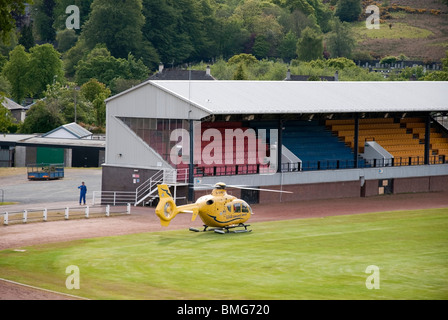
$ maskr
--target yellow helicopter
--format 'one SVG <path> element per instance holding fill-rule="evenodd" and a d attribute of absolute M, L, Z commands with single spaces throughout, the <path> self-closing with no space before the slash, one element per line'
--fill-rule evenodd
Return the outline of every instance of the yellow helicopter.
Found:
<path fill-rule="evenodd" d="M 250 225 L 245 224 L 249 219 L 253 213 L 251 207 L 243 200 L 230 195 L 226 191 L 227 185 L 224 183 L 216 183 L 211 194 L 200 197 L 195 203 L 180 206 L 176 206 L 175 202 L 167 185 L 163 184 L 158 185 L 159 201 L 155 211 L 161 222 L 161 225 L 167 227 L 177 214 L 184 213 L 192 213 L 192 221 L 195 221 L 198 215 L 199 215 L 204 224 L 203 232 L 208 231 L 212 231 L 223 234 L 232 232 L 237 233 L 248 232 L 253 231 L 247 229 Z M 291 193 L 284 191 L 249 188 L 233 186 L 234 188 Z M 189 231 L 200 232 L 200 230 L 195 228 L 190 228 Z M 245 228 L 237 231 L 236 228 Z"/>

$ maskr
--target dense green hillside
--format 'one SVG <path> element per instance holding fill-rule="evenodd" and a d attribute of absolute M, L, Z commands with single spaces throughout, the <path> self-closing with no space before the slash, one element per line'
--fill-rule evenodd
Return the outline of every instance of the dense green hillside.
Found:
<path fill-rule="evenodd" d="M 399 56 L 403 59 L 440 62 L 448 50 L 448 6 L 446 0 L 385 0 L 381 1 L 363 0 L 118 0 L 36 0 L 25 9 L 25 0 L 5 0 L 0 12 L 0 94 L 11 98 L 21 104 L 28 104 L 44 97 L 29 113 L 34 116 L 20 128 L 7 119 L 0 119 L 2 131 L 14 132 L 20 130 L 24 133 L 42 129 L 38 123 L 43 114 L 56 126 L 74 119 L 74 97 L 77 97 L 78 120 L 91 125 L 92 129 L 103 131 L 105 100 L 110 94 L 116 94 L 139 83 L 156 71 L 160 61 L 167 67 L 183 67 L 204 68 L 211 64 L 213 75 L 218 79 L 284 80 L 288 68 L 294 74 L 310 75 L 314 80 L 323 75 L 332 76 L 338 70 L 340 80 L 385 80 L 382 76 L 359 68 L 349 61 L 380 59 L 390 56 Z M 405 80 L 415 74 L 419 80 L 447 80 L 448 76 L 446 65 L 442 74 L 434 73 L 430 77 L 421 70 L 407 70 L 404 77 L 388 78 L 392 80 Z M 379 9 L 380 29 L 372 29 L 365 23 L 372 15 L 365 10 L 371 4 Z M 252 58 L 254 63 L 235 64 L 231 58 L 242 54 Z M 94 88 L 94 94 L 86 94 Z"/>

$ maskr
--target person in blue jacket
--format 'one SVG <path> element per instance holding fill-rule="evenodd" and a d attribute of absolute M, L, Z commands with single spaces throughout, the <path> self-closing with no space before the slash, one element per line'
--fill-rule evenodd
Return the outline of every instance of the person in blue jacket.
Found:
<path fill-rule="evenodd" d="M 79 204 L 81 205 L 82 200 L 84 205 L 86 204 L 86 199 L 87 187 L 86 187 L 84 182 L 82 182 L 82 185 L 77 188 L 80 189 L 80 195 Z"/>

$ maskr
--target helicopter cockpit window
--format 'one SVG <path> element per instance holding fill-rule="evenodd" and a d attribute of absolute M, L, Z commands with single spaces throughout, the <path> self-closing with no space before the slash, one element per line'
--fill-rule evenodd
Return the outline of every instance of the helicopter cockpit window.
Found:
<path fill-rule="evenodd" d="M 227 206 L 228 213 L 229 212 L 231 212 L 232 207 L 229 203 Z"/>
<path fill-rule="evenodd" d="M 248 206 L 244 204 L 242 206 L 242 212 L 245 213 L 249 212 Z"/>
<path fill-rule="evenodd" d="M 241 211 L 241 203 L 235 203 L 234 206 L 234 212 L 236 213 L 240 213 Z"/>

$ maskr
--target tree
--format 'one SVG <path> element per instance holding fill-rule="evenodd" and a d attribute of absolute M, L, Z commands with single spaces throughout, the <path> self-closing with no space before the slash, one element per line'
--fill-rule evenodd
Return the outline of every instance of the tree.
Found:
<path fill-rule="evenodd" d="M 228 62 L 229 65 L 236 64 L 243 64 L 246 66 L 258 63 L 258 61 L 255 56 L 251 55 L 253 54 L 247 54 L 243 53 L 234 56 L 229 59 Z"/>
<path fill-rule="evenodd" d="M 116 0 L 112 1 L 108 0 L 94 0 L 91 7 L 92 9 L 89 20 L 85 24 L 81 35 L 84 39 L 87 46 L 91 51 L 98 43 L 104 43 L 113 57 L 120 58 L 126 58 L 130 52 L 138 57 L 145 59 L 145 64 L 150 65 L 156 65 L 159 61 L 157 54 L 151 43 L 143 38 L 142 29 L 145 22 L 145 18 L 142 13 L 142 0 L 132 0 L 122 1 Z"/>
<path fill-rule="evenodd" d="M 43 97 L 48 85 L 56 82 L 62 83 L 65 81 L 62 61 L 60 57 L 60 53 L 56 51 L 52 45 L 48 44 L 41 45 L 38 45 L 30 49 L 30 54 L 29 69 L 26 76 L 30 79 L 30 89 L 33 94 L 38 97 Z"/>
<path fill-rule="evenodd" d="M 243 63 L 239 63 L 235 72 L 233 76 L 233 80 L 248 80 L 247 74 L 246 73 L 244 69 Z"/>
<path fill-rule="evenodd" d="M 61 86 L 61 84 L 57 83 L 47 86 L 47 90 L 45 93 L 45 100 L 43 101 L 46 107 L 56 114 L 59 114 L 62 118 L 64 123 L 73 122 L 76 120 L 76 122 L 91 123 L 95 123 L 95 113 L 91 102 L 86 99 L 83 94 L 79 92 L 79 88 L 74 82 L 69 82 L 65 85 Z"/>
<path fill-rule="evenodd" d="M 25 3 L 30 2 L 26 0 L 2 0 L 0 7 L 0 39 L 6 42 L 9 41 L 9 34 L 14 30 L 16 23 L 14 17 L 15 14 L 24 14 L 25 10 Z"/>
<path fill-rule="evenodd" d="M 264 35 L 260 35 L 255 38 L 255 40 L 254 45 L 252 49 L 255 56 L 259 59 L 265 58 L 268 57 L 270 50 L 271 47 L 266 38 Z"/>
<path fill-rule="evenodd" d="M 80 12 L 80 29 L 74 29 L 74 30 L 78 36 L 84 24 L 88 19 L 91 9 L 91 5 L 94 0 L 58 0 L 54 9 L 54 16 L 55 20 L 53 26 L 55 30 L 60 31 L 66 29 L 66 19 L 70 16 L 66 12 L 67 7 L 71 5 L 75 5 L 79 8 Z"/>
<path fill-rule="evenodd" d="M 441 58 L 442 63 L 443 71 L 448 72 L 448 51 L 446 51 L 446 57 L 442 59 Z"/>
<path fill-rule="evenodd" d="M 106 107 L 105 100 L 110 96 L 111 90 L 107 88 L 104 84 L 99 82 L 95 79 L 91 79 L 90 81 L 84 84 L 81 88 L 81 93 L 86 99 L 92 103 L 95 113 L 96 124 L 101 127 L 104 126 L 106 118 L 106 111 L 105 113 Z"/>
<path fill-rule="evenodd" d="M 423 80 L 428 81 L 448 81 L 448 50 L 446 53 L 446 58 L 441 59 L 442 65 L 442 71 L 436 71 L 427 73 Z"/>
<path fill-rule="evenodd" d="M 9 81 L 0 73 L 0 100 L 2 96 L 10 96 L 11 89 L 11 85 Z"/>
<path fill-rule="evenodd" d="M 103 92 L 96 96 L 92 103 L 95 111 L 96 120 L 96 124 L 100 127 L 104 127 L 106 120 L 106 105 L 105 101 L 107 98 L 106 94 Z"/>
<path fill-rule="evenodd" d="M 306 0 L 283 0 L 283 5 L 290 9 L 291 12 L 297 10 L 307 15 L 314 14 L 315 10 L 310 3 Z"/>
<path fill-rule="evenodd" d="M 107 85 L 115 78 L 119 77 L 125 73 L 124 66 L 119 60 L 112 56 L 107 49 L 98 46 L 91 51 L 85 59 L 80 60 L 76 69 L 75 77 L 76 81 L 79 85 L 82 85 L 90 80 L 94 78 Z"/>
<path fill-rule="evenodd" d="M 162 62 L 173 64 L 178 64 L 189 61 L 209 58 L 212 55 L 217 55 L 216 46 L 217 39 L 212 36 L 216 33 L 216 27 L 214 11 L 209 0 L 179 0 L 175 1 L 167 0 L 143 0 L 143 12 L 146 19 L 143 29 L 143 33 L 146 40 L 156 48 Z"/>
<path fill-rule="evenodd" d="M 149 74 L 149 69 L 143 64 L 142 60 L 136 60 L 132 54 L 129 54 L 127 59 L 114 58 L 106 48 L 98 46 L 89 53 L 87 57 L 79 62 L 76 72 L 76 82 L 80 85 L 82 85 L 90 80 L 94 78 L 109 87 L 115 79 L 119 78 L 126 79 L 134 79 L 143 80 L 147 78 Z"/>
<path fill-rule="evenodd" d="M 187 59 L 193 51 L 190 36 L 178 27 L 179 22 L 182 18 L 180 12 L 175 8 L 174 4 L 169 4 L 167 0 L 143 0 L 143 11 L 146 18 L 143 28 L 144 37 L 157 48 L 158 53 L 162 62 L 169 63 L 180 63 Z"/>
<path fill-rule="evenodd" d="M 71 78 L 75 76 L 76 68 L 80 60 L 81 61 L 87 54 L 88 50 L 84 40 L 79 38 L 75 45 L 66 52 L 63 55 L 63 59 L 64 69 L 66 73 L 66 76 Z"/>
<path fill-rule="evenodd" d="M 308 26 L 303 32 L 297 43 L 297 51 L 298 59 L 302 61 L 309 61 L 322 58 L 323 54 L 323 39 L 322 35 L 310 28 Z"/>
<path fill-rule="evenodd" d="M 102 83 L 95 79 L 91 79 L 91 80 L 84 84 L 81 88 L 81 93 L 88 101 L 93 102 L 99 95 L 104 93 L 107 99 L 109 97 L 111 93 L 110 89 L 106 88 L 105 84 Z"/>
<path fill-rule="evenodd" d="M 281 9 L 271 2 L 258 0 L 247 0 L 241 2 L 236 8 L 231 18 L 241 23 L 242 28 L 246 29 L 251 35 L 251 37 L 247 43 L 245 53 L 253 53 L 258 57 L 274 56 L 275 52 L 273 49 L 277 47 L 283 35 L 282 31 L 282 27 L 278 21 L 277 16 L 281 14 Z"/>
<path fill-rule="evenodd" d="M 248 40 L 250 36 L 249 31 L 242 26 L 242 21 L 234 18 L 232 16 L 235 4 L 233 5 L 227 2 L 225 3 L 221 3 L 216 6 L 214 15 L 215 17 L 215 26 L 212 30 L 212 36 L 215 40 L 218 55 L 222 55 L 226 59 L 236 54 L 243 52 L 244 45 Z"/>
<path fill-rule="evenodd" d="M 282 7 L 289 9 L 290 12 L 293 19 L 297 13 L 301 13 L 302 18 L 298 19 L 303 21 L 305 17 L 311 16 L 315 18 L 322 32 L 327 33 L 330 29 L 329 22 L 331 19 L 333 14 L 329 7 L 329 6 L 323 4 L 321 0 L 274 0 L 274 3 L 278 3 Z"/>
<path fill-rule="evenodd" d="M 280 43 L 278 50 L 280 57 L 284 60 L 288 62 L 295 58 L 297 54 L 296 52 L 298 39 L 292 31 L 289 31 L 284 37 Z"/>
<path fill-rule="evenodd" d="M 425 81 L 448 81 L 448 72 L 442 71 L 435 71 L 427 74 L 423 79 Z"/>
<path fill-rule="evenodd" d="M 337 6 L 335 14 L 341 21 L 352 22 L 357 20 L 362 12 L 362 9 L 361 0 L 338 0 Z"/>
<path fill-rule="evenodd" d="M 64 121 L 60 113 L 52 108 L 48 108 L 43 100 L 39 100 L 38 102 L 33 105 L 27 113 L 27 116 L 21 128 L 21 133 L 43 133 L 48 132 L 64 124 Z"/>
<path fill-rule="evenodd" d="M 15 124 L 15 120 L 10 111 L 5 107 L 2 104 L 3 97 L 0 94 L 0 133 L 11 133 L 11 131 L 13 131 L 17 130 L 17 125 Z"/>
<path fill-rule="evenodd" d="M 110 84 L 110 86 L 111 94 L 115 95 L 120 93 L 133 87 L 138 85 L 143 81 L 136 79 L 132 79 L 114 78 Z"/>
<path fill-rule="evenodd" d="M 32 48 L 35 44 L 35 42 L 32 30 L 32 23 L 28 24 L 30 25 L 24 25 L 20 33 L 19 42 L 19 44 L 23 45 L 27 52 L 28 52 L 30 48 Z"/>
<path fill-rule="evenodd" d="M 57 34 L 56 38 L 58 45 L 57 47 L 59 52 L 65 52 L 74 47 L 77 42 L 78 37 L 74 29 L 66 29 L 61 31 Z"/>
<path fill-rule="evenodd" d="M 20 104 L 30 91 L 29 86 L 29 82 L 28 78 L 27 73 L 29 66 L 29 54 L 25 52 L 25 48 L 21 45 L 18 45 L 10 52 L 9 57 L 9 61 L 5 65 L 3 69 L 3 73 L 11 85 L 11 93 L 12 97 L 16 102 Z"/>
<path fill-rule="evenodd" d="M 351 57 L 352 51 L 356 45 L 356 41 L 350 26 L 347 22 L 341 22 L 337 17 L 333 21 L 333 31 L 329 35 L 327 39 L 327 47 L 330 52 L 332 57 Z"/>
<path fill-rule="evenodd" d="M 46 42 L 53 42 L 56 37 L 56 33 L 53 27 L 54 21 L 54 9 L 56 5 L 55 0 L 34 0 L 34 4 L 32 7 L 32 14 L 34 21 L 33 25 L 36 37 L 38 40 Z"/>

